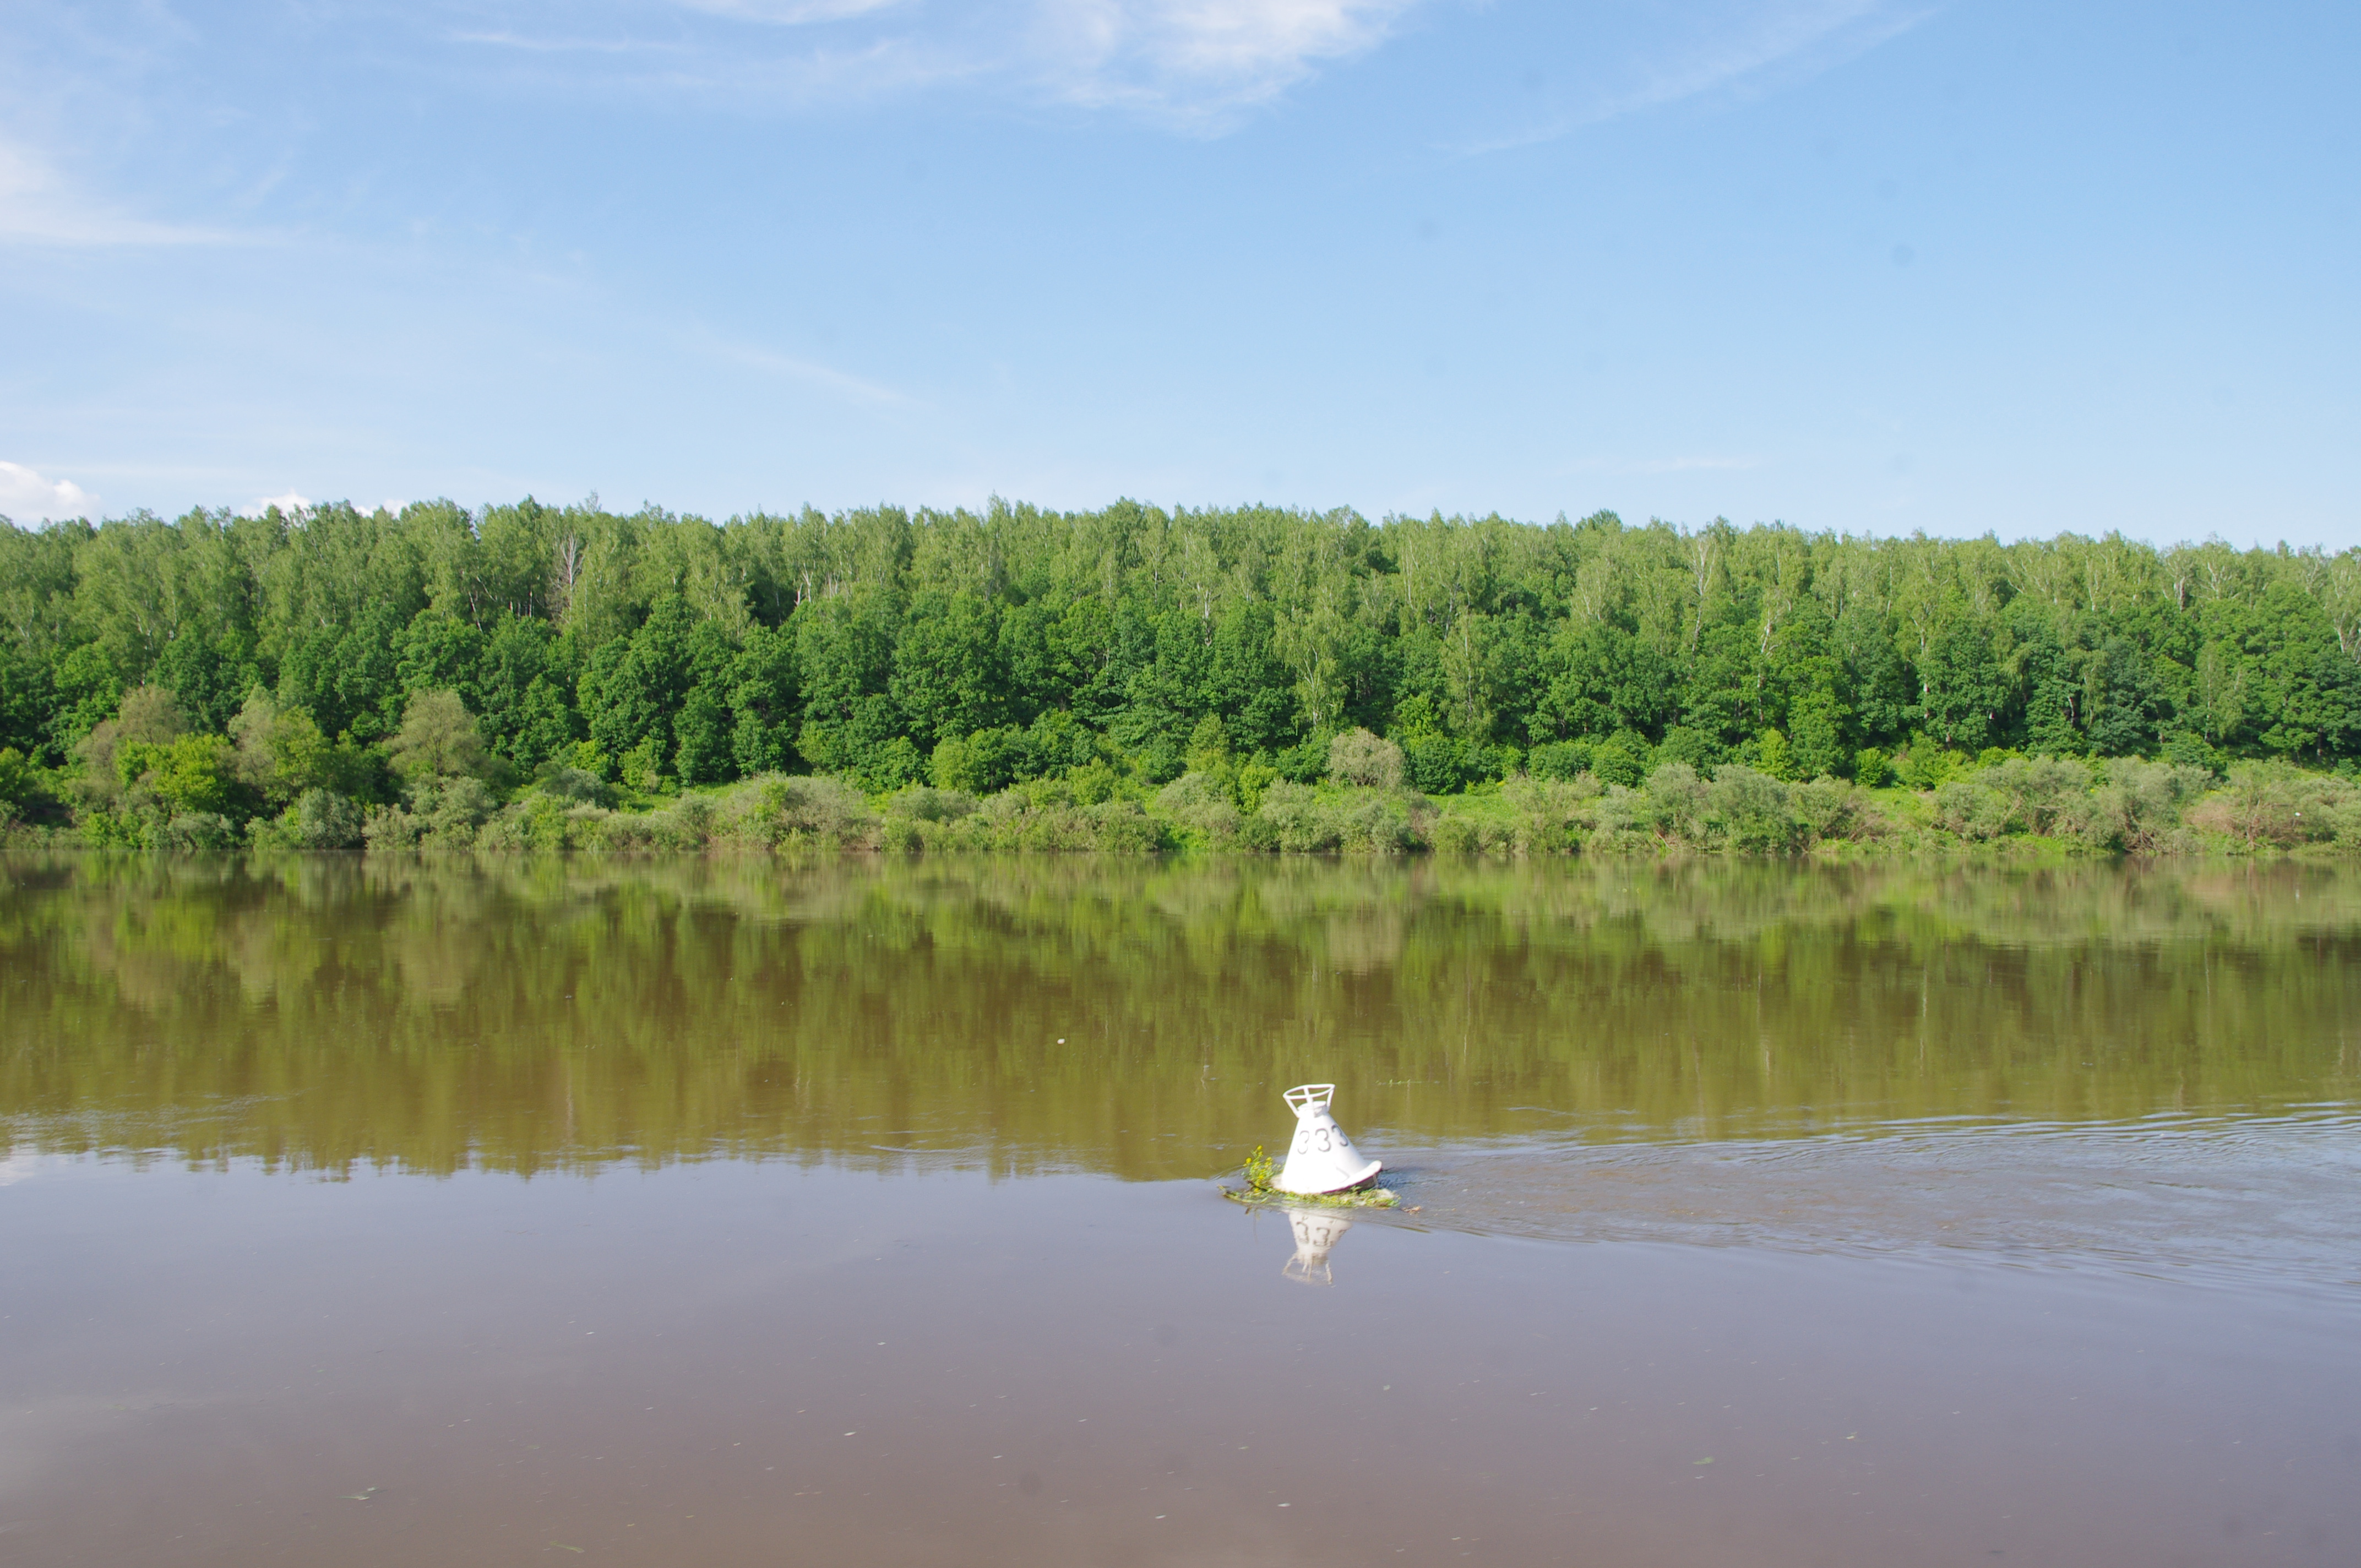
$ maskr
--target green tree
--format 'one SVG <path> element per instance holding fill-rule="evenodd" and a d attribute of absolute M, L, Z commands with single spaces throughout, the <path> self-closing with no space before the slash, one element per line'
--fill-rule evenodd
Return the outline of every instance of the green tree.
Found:
<path fill-rule="evenodd" d="M 1921 707 L 1927 728 L 1946 745 L 1971 751 L 1983 748 L 2008 702 L 2009 693 L 1986 629 L 1968 615 L 1955 612 L 1945 620 L 1918 666 L 1921 687 Z"/>
<path fill-rule="evenodd" d="M 487 639 L 477 625 L 436 606 L 419 611 L 403 631 L 396 643 L 397 676 L 401 690 L 407 693 L 438 690 L 455 692 L 474 709 L 484 706 L 482 677 Z"/>
<path fill-rule="evenodd" d="M 759 625 L 751 629 L 730 666 L 728 676 L 731 757 L 741 776 L 789 768 L 796 760 L 793 739 L 796 718 L 796 682 L 795 641 L 787 632 Z"/>
<path fill-rule="evenodd" d="M 135 804 L 143 796 L 153 796 L 173 816 L 228 813 L 236 805 L 235 752 L 219 736 L 188 732 L 168 742 L 128 740 L 116 748 L 114 757 L 117 777 Z"/>
<path fill-rule="evenodd" d="M 872 756 L 884 758 L 894 739 L 906 740 L 903 718 L 887 691 L 895 668 L 895 623 L 890 602 L 874 591 L 857 597 L 846 595 L 805 603 L 794 616 L 797 678 L 804 698 L 804 719 L 797 737 L 797 750 L 818 771 L 862 774 Z"/>
<path fill-rule="evenodd" d="M 954 738 L 996 726 L 1008 717 L 1008 674 L 1002 662 L 998 617 L 993 606 L 975 594 L 926 590 L 914 597 L 901 620 L 888 692 L 906 722 L 913 741 L 922 748 L 930 748 L 936 740 Z"/>
<path fill-rule="evenodd" d="M 688 686 L 674 722 L 675 771 L 684 784 L 716 784 L 739 775 L 732 742 L 731 679 L 739 651 L 731 645 L 728 634 L 716 623 L 708 620 L 692 627 L 687 641 Z"/>
<path fill-rule="evenodd" d="M 413 785 L 425 781 L 464 776 L 482 778 L 490 771 L 491 757 L 475 718 L 456 692 L 429 689 L 413 694 L 407 704 L 400 728 L 388 745 L 394 770 Z"/>
<path fill-rule="evenodd" d="M 23 757 L 38 757 L 49 741 L 57 701 L 49 667 L 7 642 L 0 641 L 0 744 L 15 749 Z"/>

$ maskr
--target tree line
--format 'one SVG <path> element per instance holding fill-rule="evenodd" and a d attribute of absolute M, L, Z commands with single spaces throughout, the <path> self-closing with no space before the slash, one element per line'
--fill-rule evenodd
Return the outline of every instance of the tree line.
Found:
<path fill-rule="evenodd" d="M 2158 548 L 2113 533 L 2030 542 L 1854 538 L 1776 525 L 1630 526 L 1609 513 L 1549 523 L 1259 509 L 1171 510 L 1130 501 L 1077 513 L 995 501 L 982 511 L 874 509 L 707 519 L 526 500 L 472 510 L 444 500 L 368 513 L 347 505 L 0 528 L 0 792 L 22 807 L 43 789 L 98 824 L 138 798 L 241 818 L 316 790 L 360 803 L 394 800 L 415 767 L 513 785 L 563 768 L 648 796 L 769 773 L 832 773 L 879 793 L 919 783 L 976 794 L 1085 772 L 1132 789 L 1163 784 L 1211 752 L 1305 783 L 1324 775 L 1334 736 L 1362 728 L 1400 745 L 1409 785 L 1439 795 L 1521 773 L 1635 784 L 1662 763 L 1742 764 L 1776 779 L 1931 783 L 1977 756 L 2148 757 L 2215 768 L 2250 757 L 2351 771 L 2361 759 L 2361 550 L 2238 550 L 2218 541 Z"/>

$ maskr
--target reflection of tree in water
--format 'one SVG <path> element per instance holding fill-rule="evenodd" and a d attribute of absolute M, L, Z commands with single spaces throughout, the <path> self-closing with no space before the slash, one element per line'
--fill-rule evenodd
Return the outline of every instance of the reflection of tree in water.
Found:
<path fill-rule="evenodd" d="M 330 1171 L 358 1163 L 533 1170 L 751 1152 L 885 1163 L 931 1150 L 1007 1171 L 1069 1165 L 1145 1178 L 1207 1173 L 1281 1130 L 1270 1096 L 1309 1072 L 1340 1080 L 1373 1134 L 1398 1143 L 1574 1125 L 1603 1137 L 1763 1134 L 1872 1119 L 1995 1113 L 2074 1120 L 2348 1095 L 2356 1069 L 2339 1042 L 2361 1005 L 2361 875 L 2314 868 L 2086 868 L 2013 873 L 1924 867 L 1337 861 L 386 860 L 330 857 L 254 861 L 10 861 L 0 898 L 0 1150 L 141 1144 L 203 1159 L 243 1154 Z"/>

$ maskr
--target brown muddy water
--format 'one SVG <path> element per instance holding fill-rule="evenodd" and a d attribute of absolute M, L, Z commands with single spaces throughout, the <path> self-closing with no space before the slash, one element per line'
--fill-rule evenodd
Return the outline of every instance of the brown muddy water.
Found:
<path fill-rule="evenodd" d="M 0 863 L 0 1563 L 1013 1565 L 2349 1563 L 2361 1560 L 2361 873 L 2304 867 L 1960 869 L 1346 863 L 370 861 Z M 1282 1088 L 1333 1078 L 1340 1117 L 1415 1211 L 1291 1218 L 1224 1202 L 1211 1179 L 1290 1131 Z"/>

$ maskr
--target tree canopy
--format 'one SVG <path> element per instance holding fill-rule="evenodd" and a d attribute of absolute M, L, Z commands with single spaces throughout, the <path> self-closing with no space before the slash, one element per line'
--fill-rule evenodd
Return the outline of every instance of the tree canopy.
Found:
<path fill-rule="evenodd" d="M 2150 756 L 2215 765 L 2246 756 L 2349 768 L 2361 759 L 2361 551 L 2237 550 L 2218 541 L 2158 548 L 2113 533 L 2021 543 L 1843 537 L 1777 525 L 1629 525 L 1609 513 L 1547 523 L 1263 509 L 1170 510 L 1128 500 L 1079 513 L 995 501 L 983 511 L 871 510 L 706 519 L 524 501 L 471 510 L 445 500 L 366 513 L 349 506 L 0 528 L 0 746 L 26 766 L 79 770 L 96 806 L 139 782 L 180 810 L 238 815 L 319 791 L 365 798 L 412 776 L 530 775 L 563 766 L 646 791 L 780 771 L 840 773 L 877 790 L 922 782 L 974 791 L 1089 767 L 1160 784 L 1207 746 L 1304 781 L 1326 773 L 1334 737 L 1360 728 L 1399 745 L 1407 783 L 1435 795 L 1517 772 L 1633 781 L 1658 763 L 1741 763 L 1777 778 L 1881 777 L 1932 755 Z"/>

